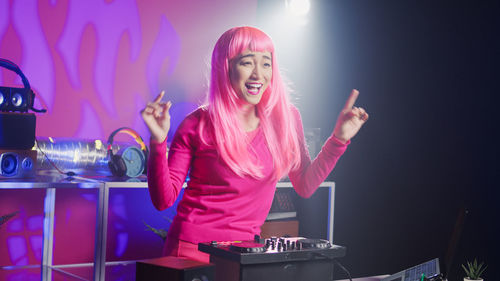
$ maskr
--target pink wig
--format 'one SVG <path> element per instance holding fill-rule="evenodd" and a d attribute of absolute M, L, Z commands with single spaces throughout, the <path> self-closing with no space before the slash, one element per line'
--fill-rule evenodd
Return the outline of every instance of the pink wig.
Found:
<path fill-rule="evenodd" d="M 245 51 L 263 52 L 268 51 L 272 56 L 272 76 L 271 81 L 256 109 L 266 141 L 274 162 L 274 178 L 278 179 L 285 175 L 291 169 L 297 167 L 300 159 L 299 144 L 295 122 L 291 110 L 291 106 L 286 88 L 280 75 L 272 41 L 266 34 L 258 29 L 250 27 L 235 27 L 225 32 L 216 43 L 212 56 L 212 63 L 210 85 L 208 100 L 208 120 L 202 120 L 199 130 L 204 131 L 209 123 L 211 128 L 207 130 L 214 140 L 221 157 L 233 172 L 241 176 L 249 175 L 256 178 L 261 178 L 263 174 L 255 159 L 248 150 L 250 142 L 237 118 L 239 97 L 232 87 L 229 73 L 230 61 Z"/>

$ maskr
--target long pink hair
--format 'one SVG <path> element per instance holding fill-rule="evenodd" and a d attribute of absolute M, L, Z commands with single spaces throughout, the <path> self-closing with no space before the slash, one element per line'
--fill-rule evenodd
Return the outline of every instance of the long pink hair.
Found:
<path fill-rule="evenodd" d="M 271 81 L 256 109 L 267 144 L 273 159 L 274 171 L 272 176 L 276 179 L 282 178 L 290 169 L 297 167 L 300 159 L 299 144 L 294 117 L 291 112 L 292 108 L 285 85 L 280 75 L 273 44 L 270 38 L 259 29 L 251 27 L 235 27 L 225 32 L 217 41 L 212 56 L 211 75 L 207 109 L 209 120 L 202 120 L 199 127 L 202 133 L 205 129 L 214 141 L 221 158 L 237 175 L 242 176 L 248 175 L 258 179 L 263 177 L 262 168 L 252 158 L 248 148 L 250 141 L 237 118 L 239 97 L 232 87 L 229 74 L 230 60 L 247 50 L 257 52 L 270 52 L 272 56 L 272 76 Z"/>

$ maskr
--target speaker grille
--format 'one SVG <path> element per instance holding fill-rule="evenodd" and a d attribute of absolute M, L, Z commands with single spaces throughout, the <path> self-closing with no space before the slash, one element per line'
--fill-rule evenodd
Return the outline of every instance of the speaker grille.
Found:
<path fill-rule="evenodd" d="M 33 150 L 0 150 L 0 178 L 33 178 L 35 174 L 37 158 L 37 152 Z"/>

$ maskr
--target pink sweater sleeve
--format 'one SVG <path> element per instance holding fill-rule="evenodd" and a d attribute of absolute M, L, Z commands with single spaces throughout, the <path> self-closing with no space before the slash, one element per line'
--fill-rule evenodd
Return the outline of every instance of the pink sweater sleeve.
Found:
<path fill-rule="evenodd" d="M 338 160 L 345 151 L 350 142 L 345 144 L 341 142 L 332 134 L 327 140 L 318 155 L 312 162 L 305 142 L 304 133 L 300 114 L 296 108 L 293 109 L 296 116 L 296 125 L 300 144 L 301 160 L 300 164 L 298 168 L 289 172 L 289 178 L 297 193 L 301 196 L 307 198 L 311 196 L 334 168 Z"/>
<path fill-rule="evenodd" d="M 153 205 L 159 210 L 163 210 L 173 205 L 179 194 L 185 181 L 190 166 L 192 155 L 192 151 L 190 138 L 195 130 L 193 126 L 197 123 L 190 115 L 181 124 L 175 133 L 173 141 L 167 156 L 167 141 L 160 143 L 153 140 L 150 141 L 150 153 L 148 161 L 147 180 L 148 178 L 148 188 Z"/>

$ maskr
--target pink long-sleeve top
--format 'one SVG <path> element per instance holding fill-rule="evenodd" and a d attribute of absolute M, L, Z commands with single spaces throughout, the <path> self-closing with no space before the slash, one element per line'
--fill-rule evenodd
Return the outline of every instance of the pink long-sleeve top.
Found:
<path fill-rule="evenodd" d="M 249 176 L 240 177 L 233 172 L 218 155 L 216 147 L 204 144 L 200 139 L 198 125 L 202 114 L 207 114 L 201 108 L 186 117 L 175 133 L 167 158 L 167 149 L 166 140 L 161 143 L 151 140 L 148 164 L 148 185 L 151 198 L 156 208 L 162 210 L 171 206 L 177 198 L 189 171 L 189 180 L 182 199 L 178 205 L 177 213 L 168 232 L 168 239 L 178 239 L 194 243 L 214 241 L 252 240 L 256 234 L 260 234 L 260 228 L 267 216 L 274 196 L 277 180 L 272 177 L 273 161 L 265 140 L 264 134 L 260 128 L 248 133 L 251 140 L 249 150 L 257 155 L 264 172 L 264 178 L 256 179 Z M 301 161 L 298 169 L 290 171 L 288 176 L 296 192 L 303 197 L 311 196 L 332 170 L 348 144 L 343 144 L 332 135 L 326 142 L 315 160 L 311 161 L 305 142 L 301 118 L 297 109 L 293 106 L 292 110 L 296 121 L 300 143 Z"/>

